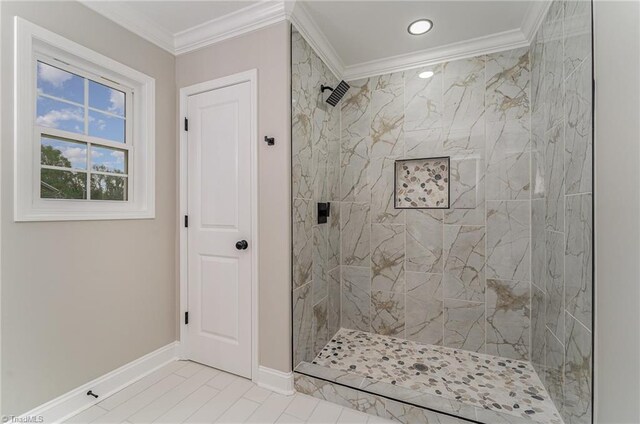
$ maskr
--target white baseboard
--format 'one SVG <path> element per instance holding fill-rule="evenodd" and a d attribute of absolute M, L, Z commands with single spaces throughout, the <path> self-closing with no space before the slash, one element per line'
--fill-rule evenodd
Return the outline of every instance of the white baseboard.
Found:
<path fill-rule="evenodd" d="M 283 395 L 290 395 L 294 394 L 294 383 L 293 372 L 285 372 L 261 366 L 259 366 L 257 379 L 254 380 L 257 385 L 264 388 Z"/>
<path fill-rule="evenodd" d="M 42 416 L 45 423 L 58 423 L 86 409 L 163 366 L 178 359 L 178 342 L 174 342 L 161 348 L 131 362 L 65 394 L 31 410 L 20 417 Z M 89 390 L 99 395 L 98 400 L 86 394 Z"/>

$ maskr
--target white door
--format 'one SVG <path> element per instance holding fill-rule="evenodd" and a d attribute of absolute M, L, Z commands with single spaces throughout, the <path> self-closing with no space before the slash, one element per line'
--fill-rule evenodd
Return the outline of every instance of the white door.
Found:
<path fill-rule="evenodd" d="M 252 378 L 252 275 L 252 271 L 251 174 L 251 132 L 251 83 L 247 81 L 195 95 L 188 98 L 188 227 L 188 342 L 190 359 L 246 378 Z M 246 241 L 247 247 L 241 245 Z"/>

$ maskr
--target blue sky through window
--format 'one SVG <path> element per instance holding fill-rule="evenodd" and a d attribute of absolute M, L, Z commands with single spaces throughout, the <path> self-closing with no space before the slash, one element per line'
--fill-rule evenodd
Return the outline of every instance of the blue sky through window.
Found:
<path fill-rule="evenodd" d="M 106 86 L 102 84 L 89 80 L 89 107 L 112 113 L 124 117 L 125 105 L 125 95 L 124 93 Z"/>
<path fill-rule="evenodd" d="M 84 104 L 84 78 L 49 65 L 42 62 L 38 62 L 37 83 L 38 93 L 41 93 L 82 104 Z"/>
<path fill-rule="evenodd" d="M 43 126 L 83 134 L 85 129 L 84 115 L 84 107 L 46 97 L 45 95 L 85 105 L 85 78 L 79 76 L 42 62 L 38 62 L 37 75 L 37 81 L 38 95 L 36 124 Z M 89 92 L 88 97 L 89 109 L 88 120 L 88 135 L 122 143 L 125 143 L 125 93 L 88 79 Z M 103 113 L 90 109 L 97 109 L 108 113 Z"/>
<path fill-rule="evenodd" d="M 37 125 L 48 127 L 81 134 L 84 133 L 84 108 L 82 107 L 44 97 L 39 96 L 37 102 L 37 116 L 36 121 Z"/>
<path fill-rule="evenodd" d="M 123 119 L 119 118 L 92 110 L 89 110 L 89 135 L 95 137 L 111 140 L 112 141 L 125 143 L 125 122 Z"/>

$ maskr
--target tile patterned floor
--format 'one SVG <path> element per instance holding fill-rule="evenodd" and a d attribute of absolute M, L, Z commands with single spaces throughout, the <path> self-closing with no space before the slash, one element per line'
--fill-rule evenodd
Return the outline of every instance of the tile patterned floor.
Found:
<path fill-rule="evenodd" d="M 216 423 L 292 423 L 390 423 L 392 422 L 302 394 L 284 396 L 259 387 L 248 380 L 189 361 L 178 361 L 171 363 L 67 420 L 67 423 Z"/>
<path fill-rule="evenodd" d="M 313 364 L 348 373 L 362 376 L 374 381 L 389 383 L 401 389 L 413 391 L 416 395 L 431 395 L 446 398 L 484 410 L 492 411 L 541 423 L 562 424 L 562 420 L 532 366 L 527 362 L 508 359 L 438 346 L 422 345 L 410 341 L 353 330 L 341 329 L 314 359 Z"/>

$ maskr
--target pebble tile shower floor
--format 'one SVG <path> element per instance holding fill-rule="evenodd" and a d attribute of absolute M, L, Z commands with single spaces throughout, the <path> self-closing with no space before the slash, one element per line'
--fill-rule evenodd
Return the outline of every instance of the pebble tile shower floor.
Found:
<path fill-rule="evenodd" d="M 563 421 L 531 364 L 527 362 L 432 345 L 423 345 L 409 341 L 355 330 L 341 329 L 322 350 L 314 360 L 313 364 L 372 379 L 415 391 L 416 397 L 426 394 L 448 398 L 461 403 L 541 423 L 562 424 Z"/>

